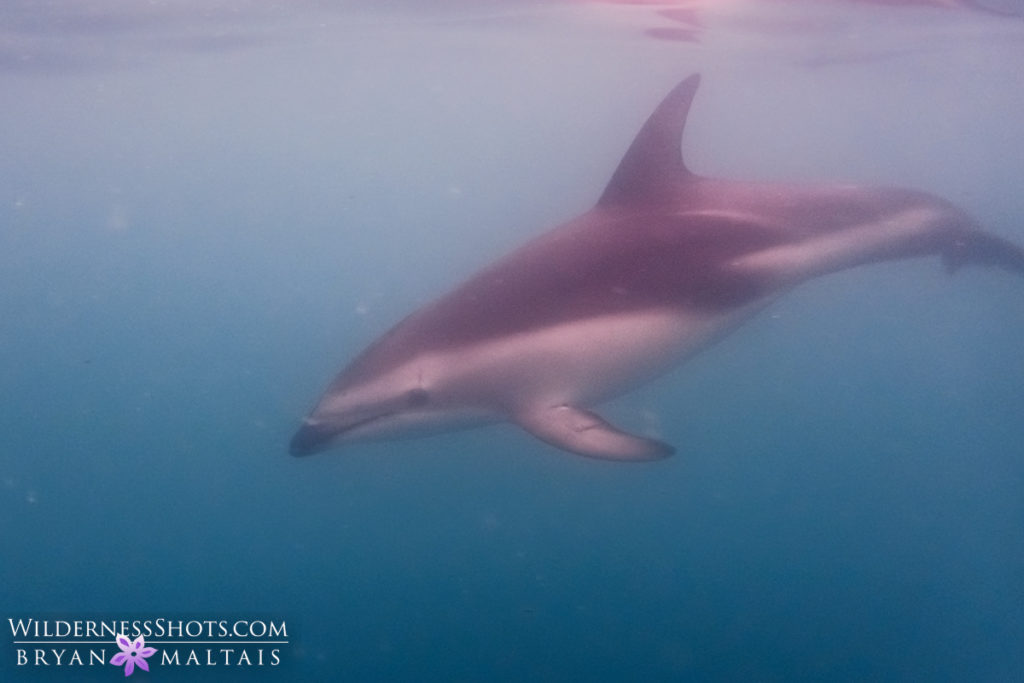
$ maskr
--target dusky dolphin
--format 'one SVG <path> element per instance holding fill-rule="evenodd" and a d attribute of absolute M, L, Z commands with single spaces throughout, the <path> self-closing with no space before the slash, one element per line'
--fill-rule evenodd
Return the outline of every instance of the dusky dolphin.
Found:
<path fill-rule="evenodd" d="M 619 431 L 588 408 L 625 392 L 664 372 L 719 339 L 793 287 L 809 279 L 862 264 L 938 254 L 951 271 L 965 264 L 995 265 L 1024 274 L 1024 249 L 984 231 L 959 208 L 936 196 L 908 189 L 826 185 L 750 183 L 701 177 L 687 170 L 681 154 L 681 133 L 700 78 L 695 74 L 674 87 L 637 134 L 594 209 L 532 240 L 474 276 L 453 291 L 409 315 L 358 355 L 333 381 L 291 441 L 290 452 L 300 457 L 355 440 L 400 437 L 510 420 L 546 443 L 583 456 L 619 460 L 648 460 L 670 455 L 674 448 L 660 441 Z"/>

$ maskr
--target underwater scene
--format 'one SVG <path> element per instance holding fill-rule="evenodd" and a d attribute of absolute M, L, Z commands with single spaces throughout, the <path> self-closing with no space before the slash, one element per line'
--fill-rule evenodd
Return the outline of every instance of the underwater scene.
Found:
<path fill-rule="evenodd" d="M 0 665 L 1 681 L 887 681 L 1023 681 L 1024 661 L 1024 3 L 1007 0 L 380 1 L 278 0 L 6 0 L 0 7 Z"/>

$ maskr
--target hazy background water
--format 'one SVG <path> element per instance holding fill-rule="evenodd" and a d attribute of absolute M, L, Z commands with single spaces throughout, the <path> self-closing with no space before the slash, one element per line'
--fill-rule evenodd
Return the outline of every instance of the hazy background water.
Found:
<path fill-rule="evenodd" d="M 835 180 L 921 187 L 956 201 L 997 233 L 1024 242 L 1024 21 L 986 12 L 814 2 L 690 4 L 695 16 L 610 4 L 227 2 L 46 4 L 17 0 L 0 7 L 0 614 L 19 615 L 255 614 L 285 616 L 298 634 L 274 680 L 933 680 L 1012 681 L 1024 678 L 1024 282 L 999 271 L 967 270 L 949 278 L 934 260 L 863 268 L 810 283 L 700 358 L 604 410 L 627 429 L 654 428 L 680 452 L 668 461 L 630 467 L 565 456 L 509 426 L 363 447 L 302 460 L 287 457 L 286 442 L 333 372 L 393 322 L 523 240 L 590 207 L 644 118 L 673 84 L 695 70 L 705 75 L 685 137 L 686 160 L 699 173 L 746 179 Z M 246 670 L 154 671 L 143 678 L 243 678 Z M 115 680 L 116 670 L 49 671 L 53 679 Z M 14 667 L 6 644 L 3 677 L 29 681 L 48 672 Z"/>

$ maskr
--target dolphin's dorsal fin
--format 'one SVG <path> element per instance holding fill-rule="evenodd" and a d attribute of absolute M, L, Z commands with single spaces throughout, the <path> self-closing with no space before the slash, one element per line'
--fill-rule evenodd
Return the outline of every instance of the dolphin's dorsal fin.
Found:
<path fill-rule="evenodd" d="M 655 200 L 663 195 L 673 182 L 691 175 L 684 165 L 681 150 L 681 138 L 690 106 L 700 81 L 700 75 L 695 73 L 677 85 L 663 100 L 648 119 L 635 138 L 613 175 L 598 203 L 599 207 Z"/>

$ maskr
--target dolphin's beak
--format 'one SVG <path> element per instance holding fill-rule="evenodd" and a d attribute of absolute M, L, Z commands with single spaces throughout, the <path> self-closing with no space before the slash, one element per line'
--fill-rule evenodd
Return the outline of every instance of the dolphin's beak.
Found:
<path fill-rule="evenodd" d="M 304 456 L 311 455 L 329 448 L 334 440 L 352 431 L 393 414 L 388 410 L 364 417 L 356 416 L 350 419 L 346 425 L 334 420 L 318 421 L 312 418 L 307 419 L 293 437 L 290 443 L 289 451 L 294 456 Z"/>
<path fill-rule="evenodd" d="M 326 428 L 325 426 L 307 422 L 297 431 L 290 442 L 289 451 L 291 455 L 298 457 L 312 455 L 327 448 L 331 440 L 336 434 L 336 430 Z"/>

